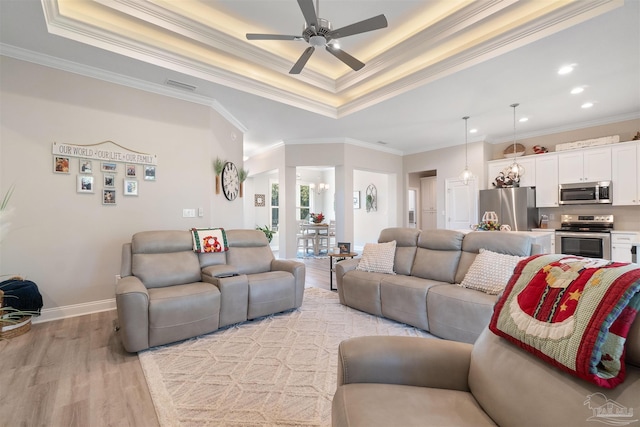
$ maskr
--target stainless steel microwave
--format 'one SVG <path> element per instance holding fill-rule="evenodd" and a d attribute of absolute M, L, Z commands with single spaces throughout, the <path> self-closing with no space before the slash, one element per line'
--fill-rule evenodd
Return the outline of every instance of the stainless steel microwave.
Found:
<path fill-rule="evenodd" d="M 564 205 L 593 204 L 612 204 L 612 185 L 610 181 L 600 181 L 596 182 L 591 182 L 572 184 L 559 184 L 559 204 Z"/>

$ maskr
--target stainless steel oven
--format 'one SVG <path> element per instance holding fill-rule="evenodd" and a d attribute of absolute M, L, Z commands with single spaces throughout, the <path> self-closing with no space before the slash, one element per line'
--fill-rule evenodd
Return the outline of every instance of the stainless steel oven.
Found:
<path fill-rule="evenodd" d="M 556 252 L 566 254 L 595 258 L 611 259 L 611 236 L 610 232 L 613 228 L 613 215 L 561 215 L 561 228 L 557 230 L 555 234 L 556 244 Z"/>

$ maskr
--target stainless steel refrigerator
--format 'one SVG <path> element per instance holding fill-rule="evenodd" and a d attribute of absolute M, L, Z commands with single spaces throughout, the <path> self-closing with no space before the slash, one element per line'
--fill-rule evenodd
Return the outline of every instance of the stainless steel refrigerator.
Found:
<path fill-rule="evenodd" d="M 500 224 L 510 226 L 512 231 L 528 231 L 538 226 L 538 211 L 535 200 L 535 188 L 531 187 L 517 187 L 515 188 L 504 188 L 484 190 L 480 190 L 479 195 L 479 214 L 478 223 L 482 222 L 482 217 L 485 212 L 490 211 L 496 212 Z"/>

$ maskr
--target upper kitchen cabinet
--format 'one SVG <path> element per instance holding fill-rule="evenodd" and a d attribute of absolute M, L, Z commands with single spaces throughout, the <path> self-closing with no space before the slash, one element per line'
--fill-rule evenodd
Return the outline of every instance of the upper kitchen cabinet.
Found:
<path fill-rule="evenodd" d="M 553 154 L 540 155 L 535 157 L 536 197 L 536 207 L 558 207 L 558 156 Z"/>
<path fill-rule="evenodd" d="M 558 184 L 568 184 L 585 182 L 608 181 L 612 179 L 611 166 L 611 147 L 597 147 L 599 148 L 584 149 L 558 153 Z"/>
<path fill-rule="evenodd" d="M 519 187 L 532 187 L 536 185 L 536 177 L 535 156 L 527 156 L 525 157 L 516 157 L 516 161 L 521 165 L 522 165 L 525 171 L 520 180 Z M 510 158 L 497 160 L 488 162 L 487 174 L 488 180 L 487 185 L 487 189 L 495 188 L 493 184 L 497 176 L 513 163 L 514 159 L 513 157 Z"/>
<path fill-rule="evenodd" d="M 612 170 L 613 205 L 640 205 L 640 143 L 636 142 L 615 145 L 611 148 Z"/>

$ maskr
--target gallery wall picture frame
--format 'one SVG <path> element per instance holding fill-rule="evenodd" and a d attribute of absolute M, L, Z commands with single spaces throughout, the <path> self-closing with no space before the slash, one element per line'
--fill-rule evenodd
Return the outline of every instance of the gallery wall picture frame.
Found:
<path fill-rule="evenodd" d="M 354 191 L 353 196 L 353 208 L 355 209 L 359 209 L 361 208 L 360 195 L 360 191 Z"/>
<path fill-rule="evenodd" d="M 123 194 L 125 196 L 138 196 L 138 181 L 134 179 L 124 179 L 124 183 Z"/>
<path fill-rule="evenodd" d="M 116 193 L 115 189 L 103 189 L 102 202 L 103 205 L 116 205 Z"/>
<path fill-rule="evenodd" d="M 349 242 L 338 242 L 339 253 L 342 254 L 347 254 L 351 253 L 351 243 Z"/>
<path fill-rule="evenodd" d="M 115 184 L 116 176 L 113 174 L 107 174 L 105 173 L 103 177 L 103 186 L 106 188 L 115 188 Z"/>
<path fill-rule="evenodd" d="M 125 171 L 126 177 L 136 177 L 136 165 L 134 164 L 126 164 L 125 167 Z"/>
<path fill-rule="evenodd" d="M 144 180 L 149 181 L 155 181 L 156 179 L 156 166 L 146 165 L 144 167 Z"/>
<path fill-rule="evenodd" d="M 117 171 L 117 163 L 113 162 L 102 162 L 101 165 L 101 169 L 103 172 L 107 172 L 116 173 Z"/>
<path fill-rule="evenodd" d="M 70 172 L 70 159 L 69 157 L 61 156 L 54 156 L 53 159 L 53 169 L 54 173 L 67 174 L 71 173 Z"/>
<path fill-rule="evenodd" d="M 92 174 L 93 172 L 92 161 L 87 159 L 79 159 L 79 169 L 80 173 L 85 174 Z"/>
<path fill-rule="evenodd" d="M 77 184 L 76 189 L 77 193 L 83 193 L 94 194 L 94 177 L 90 175 L 77 175 Z"/>

